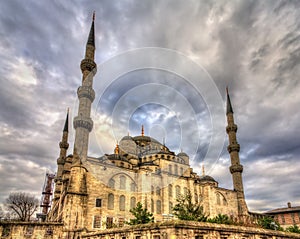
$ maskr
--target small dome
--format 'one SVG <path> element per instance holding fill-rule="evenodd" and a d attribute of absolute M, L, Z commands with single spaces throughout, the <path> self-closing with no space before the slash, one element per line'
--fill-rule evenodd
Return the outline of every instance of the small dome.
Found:
<path fill-rule="evenodd" d="M 133 140 L 133 138 L 132 137 L 128 135 L 129 136 L 124 136 L 121 140 L 121 141 L 126 140 Z"/>
<path fill-rule="evenodd" d="M 199 181 L 203 182 L 204 181 L 216 182 L 214 178 L 208 175 L 203 175 L 205 176 L 200 176 Z"/>
<path fill-rule="evenodd" d="M 189 157 L 186 153 L 182 152 L 181 152 L 176 155 L 179 157 Z"/>

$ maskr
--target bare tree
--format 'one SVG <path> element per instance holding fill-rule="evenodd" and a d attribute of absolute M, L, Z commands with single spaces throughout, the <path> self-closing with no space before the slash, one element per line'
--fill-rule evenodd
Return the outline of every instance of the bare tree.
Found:
<path fill-rule="evenodd" d="M 16 215 L 18 220 L 23 221 L 29 221 L 32 215 L 36 212 L 39 205 L 39 201 L 32 195 L 28 194 L 24 192 L 13 192 L 15 193 L 10 193 L 6 201 L 5 205 L 8 210 Z"/>
<path fill-rule="evenodd" d="M 3 219 L 4 219 L 5 215 L 5 213 L 2 208 L 2 206 L 0 206 L 0 220 Z"/>

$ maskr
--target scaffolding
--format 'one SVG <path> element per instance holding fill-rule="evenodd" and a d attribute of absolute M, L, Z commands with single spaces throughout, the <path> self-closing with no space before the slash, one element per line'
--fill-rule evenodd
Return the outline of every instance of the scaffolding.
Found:
<path fill-rule="evenodd" d="M 51 206 L 53 191 L 54 186 L 54 182 L 55 174 L 52 174 L 47 172 L 45 176 L 45 179 L 42 194 L 40 206 L 42 210 L 42 213 L 40 213 L 39 217 L 43 219 L 47 217 L 46 216 Z"/>

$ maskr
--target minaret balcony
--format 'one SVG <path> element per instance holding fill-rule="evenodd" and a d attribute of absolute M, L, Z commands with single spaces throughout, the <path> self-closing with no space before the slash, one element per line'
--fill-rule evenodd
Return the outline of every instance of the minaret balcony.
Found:
<path fill-rule="evenodd" d="M 230 144 L 227 148 L 228 152 L 230 153 L 234 151 L 239 152 L 240 150 L 240 145 L 238 144 Z"/>
<path fill-rule="evenodd" d="M 96 63 L 93 60 L 89 59 L 83 59 L 81 62 L 80 68 L 81 68 L 82 73 L 87 70 L 88 71 L 92 72 L 93 71 L 95 76 L 97 67 Z"/>
<path fill-rule="evenodd" d="M 243 172 L 243 166 L 239 164 L 238 165 L 234 165 L 230 166 L 230 170 L 231 174 L 238 172 L 241 173 Z"/>
<path fill-rule="evenodd" d="M 230 124 L 232 125 L 228 125 L 226 128 L 227 135 L 229 132 L 237 132 L 238 127 L 237 126 L 236 124 Z"/>
<path fill-rule="evenodd" d="M 68 149 L 69 147 L 69 143 L 65 142 L 60 141 L 62 142 L 59 143 L 59 147 L 64 149 Z"/>
<path fill-rule="evenodd" d="M 77 129 L 78 127 L 87 129 L 90 133 L 92 131 L 93 125 L 93 120 L 92 122 L 91 118 L 85 118 L 81 116 L 76 116 L 74 119 L 73 125 L 74 123 L 74 128 Z"/>
<path fill-rule="evenodd" d="M 95 92 L 91 87 L 87 86 L 80 86 L 77 91 L 77 94 L 79 99 L 82 98 L 87 98 L 92 102 L 94 101 L 95 97 Z"/>

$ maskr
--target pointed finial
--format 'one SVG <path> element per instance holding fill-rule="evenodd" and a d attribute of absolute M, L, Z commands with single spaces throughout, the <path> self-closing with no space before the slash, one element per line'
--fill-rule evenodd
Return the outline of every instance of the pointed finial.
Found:
<path fill-rule="evenodd" d="M 144 136 L 144 126 L 142 124 L 141 135 Z"/>
<path fill-rule="evenodd" d="M 165 147 L 165 137 L 163 137 L 163 144 Z"/>
<path fill-rule="evenodd" d="M 68 128 L 69 118 L 69 107 L 67 110 L 67 114 L 64 127 L 63 132 L 68 132 Z"/>
<path fill-rule="evenodd" d="M 128 136 L 130 136 L 129 130 L 128 132 Z"/>
<path fill-rule="evenodd" d="M 205 176 L 205 168 L 203 163 L 202 166 L 202 176 Z"/>
<path fill-rule="evenodd" d="M 228 90 L 228 87 L 226 87 L 227 99 L 227 104 L 226 115 L 230 113 L 233 113 L 233 111 L 230 98 Z"/>

